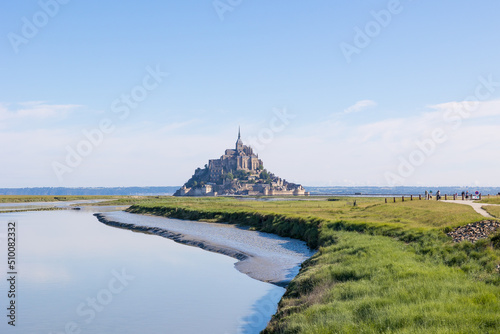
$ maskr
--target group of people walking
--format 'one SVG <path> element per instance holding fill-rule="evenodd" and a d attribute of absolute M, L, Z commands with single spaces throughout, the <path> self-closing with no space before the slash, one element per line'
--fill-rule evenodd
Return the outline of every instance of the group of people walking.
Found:
<path fill-rule="evenodd" d="M 461 195 L 463 200 L 472 200 L 474 199 L 472 193 L 469 193 L 469 191 L 462 191 Z M 425 194 L 425 199 L 429 200 L 433 198 L 433 191 L 427 191 L 426 189 Z M 436 198 L 437 200 L 441 200 L 441 194 L 439 189 L 436 193 Z M 455 193 L 454 198 L 458 198 L 459 197 L 459 193 Z M 477 193 L 476 191 L 476 195 L 477 197 Z"/>
<path fill-rule="evenodd" d="M 426 189 L 425 194 L 425 199 L 429 200 L 433 198 L 433 191 L 427 191 Z M 438 201 L 439 200 L 441 199 L 441 194 L 439 189 L 436 193 L 436 197 Z"/>
<path fill-rule="evenodd" d="M 464 192 L 463 190 L 462 193 L 462 198 L 465 198 L 467 201 L 469 198 L 472 199 L 472 194 L 469 194 L 469 191 Z"/>

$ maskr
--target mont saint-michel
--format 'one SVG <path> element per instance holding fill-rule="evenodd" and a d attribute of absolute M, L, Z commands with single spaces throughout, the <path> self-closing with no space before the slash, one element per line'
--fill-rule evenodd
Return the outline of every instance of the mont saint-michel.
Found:
<path fill-rule="evenodd" d="M 305 190 L 302 185 L 289 182 L 267 171 L 264 167 L 263 161 L 255 154 L 250 146 L 244 145 L 241 139 L 241 133 L 239 129 L 238 136 L 234 149 L 226 149 L 224 154 L 218 159 L 212 159 L 206 164 L 204 168 L 197 168 L 192 176 L 181 188 L 177 190 L 174 196 L 212 196 L 235 195 L 262 195 L 266 196 L 281 195 L 292 195 L 297 196 L 310 195 Z"/>

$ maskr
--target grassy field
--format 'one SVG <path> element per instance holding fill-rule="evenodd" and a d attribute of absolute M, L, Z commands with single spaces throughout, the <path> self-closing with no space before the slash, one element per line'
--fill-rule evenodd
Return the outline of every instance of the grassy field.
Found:
<path fill-rule="evenodd" d="M 495 217 L 500 219 L 500 206 L 483 206 L 484 209 L 491 215 Z"/>
<path fill-rule="evenodd" d="M 43 196 L 21 195 L 0 195 L 0 203 L 12 203 L 35 202 L 48 202 L 67 201 L 82 200 L 105 199 L 114 199 L 119 196 Z"/>
<path fill-rule="evenodd" d="M 495 204 L 500 204 L 500 196 L 490 196 L 490 198 L 484 197 L 483 198 L 481 201 L 475 201 L 480 203 Z"/>
<path fill-rule="evenodd" d="M 372 236 L 349 232 L 337 232 L 335 244 L 321 249 L 319 254 L 309 261 L 301 273 L 293 282 L 280 304 L 279 312 L 267 329 L 267 333 L 478 333 L 498 332 L 500 326 L 498 315 L 500 311 L 499 286 L 471 279 L 460 270 L 422 257 L 412 252 L 402 243 L 386 237 Z"/>
<path fill-rule="evenodd" d="M 291 217 L 314 218 L 331 221 L 348 221 L 350 225 L 368 225 L 372 227 L 381 227 L 422 230 L 432 230 L 437 228 L 454 227 L 478 220 L 481 216 L 466 206 L 435 201 L 418 200 L 401 202 L 400 198 L 396 204 L 390 201 L 386 204 L 384 198 L 348 198 L 342 197 L 323 200 L 258 201 L 240 200 L 229 198 L 179 198 L 171 197 L 162 199 L 150 198 L 140 202 L 141 207 L 172 207 L 185 209 L 202 210 L 206 212 L 257 212 L 261 214 L 285 215 Z M 107 203 L 131 204 L 135 201 L 128 199 Z M 353 205 L 356 200 L 356 206 Z"/>
<path fill-rule="evenodd" d="M 356 206 L 352 198 L 338 198 L 304 201 L 253 201 L 228 198 L 148 198 L 131 207 L 130 212 L 158 215 L 186 219 L 245 224 L 255 229 L 305 240 L 311 247 L 318 248 L 318 253 L 305 263 L 301 271 L 290 285 L 265 333 L 500 333 L 500 275 L 495 267 L 500 263 L 499 236 L 477 242 L 452 243 L 445 233 L 455 227 L 484 219 L 469 206 L 431 201 L 403 201 L 385 203 L 384 198 L 356 198 Z"/>

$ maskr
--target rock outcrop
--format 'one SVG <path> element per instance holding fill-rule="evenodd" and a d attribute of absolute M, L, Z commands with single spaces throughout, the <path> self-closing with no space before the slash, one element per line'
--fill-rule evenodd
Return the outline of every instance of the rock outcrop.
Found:
<path fill-rule="evenodd" d="M 473 223 L 458 228 L 446 234 L 451 237 L 452 237 L 454 242 L 460 242 L 466 240 L 472 242 L 476 242 L 477 240 L 486 238 L 490 235 L 494 233 L 498 230 L 500 230 L 500 222 L 492 220 L 484 220 L 479 222 Z"/>

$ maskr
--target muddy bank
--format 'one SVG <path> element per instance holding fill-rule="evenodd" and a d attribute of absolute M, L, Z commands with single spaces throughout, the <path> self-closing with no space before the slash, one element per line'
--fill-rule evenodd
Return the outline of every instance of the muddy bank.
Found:
<path fill-rule="evenodd" d="M 303 241 L 282 237 L 272 234 L 254 231 L 232 225 L 173 219 L 161 217 L 134 214 L 122 212 L 99 213 L 94 214 L 100 222 L 111 226 L 128 229 L 133 231 L 152 234 L 168 238 L 180 243 L 227 255 L 239 260 L 235 265 L 238 270 L 255 279 L 285 287 L 296 276 L 300 268 L 301 263 L 314 254 Z"/>

